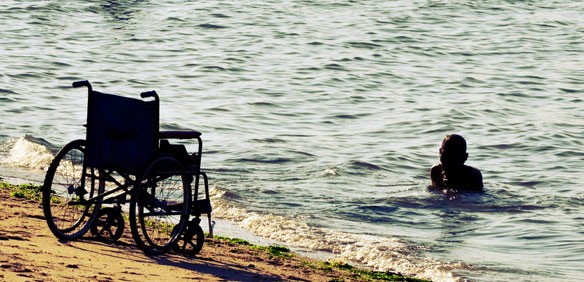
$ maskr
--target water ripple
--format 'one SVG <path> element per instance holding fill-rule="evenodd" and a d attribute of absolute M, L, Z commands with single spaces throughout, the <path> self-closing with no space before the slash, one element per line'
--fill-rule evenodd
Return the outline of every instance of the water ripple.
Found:
<path fill-rule="evenodd" d="M 70 88 L 72 80 L 90 79 L 96 89 L 136 98 L 143 91 L 155 89 L 161 96 L 161 128 L 168 130 L 186 128 L 202 130 L 205 143 L 204 164 L 213 182 L 225 186 L 226 199 L 267 214 L 278 213 L 299 216 L 310 224 L 388 238 L 407 238 L 412 248 L 425 247 L 431 260 L 463 261 L 480 270 L 456 269 L 443 277 L 460 273 L 477 280 L 545 280 L 554 272 L 560 280 L 576 280 L 583 273 L 574 267 L 581 258 L 582 243 L 569 240 L 581 236 L 582 192 L 583 99 L 582 42 L 584 6 L 581 1 L 564 0 L 553 2 L 515 1 L 388 1 L 358 2 L 310 1 L 287 3 L 269 1 L 242 6 L 228 1 L 88 1 L 71 5 L 65 1 L 25 1 L 0 2 L 0 30 L 4 57 L 0 70 L 1 143 L 31 134 L 59 145 L 84 136 L 87 100 L 86 92 Z M 468 138 L 469 164 L 482 169 L 486 187 L 484 195 L 458 195 L 454 198 L 427 192 L 429 166 L 438 161 L 438 147 L 445 134 L 457 132 Z M 419 273 L 451 267 L 437 262 Z M 547 261 L 533 260 L 544 253 Z"/>

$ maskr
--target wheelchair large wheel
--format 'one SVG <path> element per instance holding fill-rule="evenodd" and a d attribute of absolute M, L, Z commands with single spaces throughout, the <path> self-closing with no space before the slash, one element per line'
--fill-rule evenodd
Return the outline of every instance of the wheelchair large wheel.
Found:
<path fill-rule="evenodd" d="M 148 254 L 158 254 L 165 253 L 178 239 L 180 234 L 186 227 L 189 217 L 191 197 L 190 184 L 188 180 L 188 176 L 180 162 L 172 156 L 163 156 L 153 161 L 146 170 L 134 189 L 130 203 L 130 226 L 133 237 L 138 247 Z"/>
<path fill-rule="evenodd" d="M 83 140 L 75 140 L 64 146 L 52 161 L 46 174 L 43 186 L 42 197 L 43 212 L 50 230 L 57 238 L 62 239 L 69 240 L 78 238 L 84 235 L 89 229 L 99 209 L 100 204 L 91 204 L 84 201 L 96 195 L 99 191 L 97 180 L 83 164 L 86 142 Z"/>

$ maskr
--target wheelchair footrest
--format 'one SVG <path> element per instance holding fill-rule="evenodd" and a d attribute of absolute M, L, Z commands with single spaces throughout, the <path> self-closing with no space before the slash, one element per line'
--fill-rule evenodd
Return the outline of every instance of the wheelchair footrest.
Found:
<path fill-rule="evenodd" d="M 194 215 L 198 215 L 207 213 L 211 213 L 212 211 L 211 203 L 209 199 L 205 199 L 201 200 L 198 200 L 192 203 L 191 206 L 191 214 Z M 167 208 L 174 211 L 178 211 L 182 210 L 183 206 L 183 203 L 174 203 L 170 204 L 167 204 Z"/>

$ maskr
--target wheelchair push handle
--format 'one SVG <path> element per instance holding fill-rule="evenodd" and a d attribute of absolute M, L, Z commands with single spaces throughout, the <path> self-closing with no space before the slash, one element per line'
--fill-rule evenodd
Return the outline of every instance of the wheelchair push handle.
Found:
<path fill-rule="evenodd" d="M 90 84 L 88 80 L 81 80 L 83 81 L 79 81 L 73 82 L 72 86 L 75 88 L 77 88 L 85 86 L 90 86 Z"/>
<path fill-rule="evenodd" d="M 77 81 L 72 83 L 72 87 L 76 88 L 83 87 L 87 87 L 90 93 L 92 91 L 92 87 L 89 81 L 88 80 L 84 80 L 82 81 Z"/>
<path fill-rule="evenodd" d="M 142 92 L 140 95 L 143 99 L 152 97 L 154 100 L 159 101 L 159 97 L 156 91 L 152 90 L 150 91 Z"/>

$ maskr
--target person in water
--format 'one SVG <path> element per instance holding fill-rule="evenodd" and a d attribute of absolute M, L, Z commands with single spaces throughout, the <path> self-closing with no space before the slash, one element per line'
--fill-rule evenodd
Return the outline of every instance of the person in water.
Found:
<path fill-rule="evenodd" d="M 461 136 L 456 134 L 446 135 L 439 150 L 440 154 L 440 163 L 433 166 L 430 171 L 431 180 L 432 184 L 431 187 L 443 190 L 458 192 L 481 192 L 483 189 L 483 183 L 481 171 L 471 166 L 464 165 L 468 157 L 466 140 Z"/>

